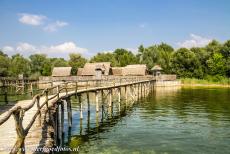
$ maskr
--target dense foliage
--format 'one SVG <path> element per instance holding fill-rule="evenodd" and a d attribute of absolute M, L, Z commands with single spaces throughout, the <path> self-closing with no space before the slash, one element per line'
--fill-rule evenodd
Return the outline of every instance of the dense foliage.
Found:
<path fill-rule="evenodd" d="M 125 66 L 129 64 L 146 64 L 149 70 L 155 65 L 160 65 L 163 69 L 165 73 L 174 73 L 183 78 L 190 78 L 205 79 L 214 78 L 218 80 L 226 77 L 230 77 L 230 40 L 229 40 L 222 44 L 215 40 L 214 40 L 204 47 L 195 47 L 190 49 L 184 48 L 175 49 L 166 43 L 162 43 L 158 45 L 153 45 L 145 48 L 142 44 L 138 49 L 137 55 L 132 52 L 125 49 L 117 49 L 113 52 L 102 53 L 98 53 L 88 61 L 91 62 L 111 62 L 112 67 L 121 67 Z M 51 75 L 52 68 L 56 66 L 72 66 L 72 75 L 76 75 L 77 69 L 84 66 L 84 65 L 88 60 L 80 55 L 81 54 L 71 53 L 69 56 L 69 61 L 62 58 L 49 58 L 43 54 L 35 54 L 28 57 L 30 58 L 25 58 L 19 54 L 14 55 L 10 57 L 1 51 L 0 52 L 0 76 L 16 76 L 20 74 L 31 77 L 37 77 L 41 75 L 47 76 Z"/>

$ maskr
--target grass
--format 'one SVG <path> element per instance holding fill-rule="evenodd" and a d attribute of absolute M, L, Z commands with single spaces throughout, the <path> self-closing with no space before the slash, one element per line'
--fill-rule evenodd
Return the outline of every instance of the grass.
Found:
<path fill-rule="evenodd" d="M 206 85 L 230 85 L 230 78 L 223 77 L 219 76 L 214 76 L 210 77 L 211 76 L 207 77 L 204 79 L 188 78 L 182 78 L 181 80 L 182 84 L 188 84 L 192 85 L 193 83 L 193 85 L 197 84 Z"/>

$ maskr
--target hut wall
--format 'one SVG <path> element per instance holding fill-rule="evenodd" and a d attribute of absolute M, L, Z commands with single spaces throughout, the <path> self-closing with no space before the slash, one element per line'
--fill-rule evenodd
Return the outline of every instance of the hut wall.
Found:
<path fill-rule="evenodd" d="M 123 74 L 123 68 L 121 67 L 112 67 L 112 75 L 118 76 L 122 76 Z"/>
<path fill-rule="evenodd" d="M 83 68 L 78 68 L 77 72 L 77 76 L 81 76 L 82 74 Z"/>

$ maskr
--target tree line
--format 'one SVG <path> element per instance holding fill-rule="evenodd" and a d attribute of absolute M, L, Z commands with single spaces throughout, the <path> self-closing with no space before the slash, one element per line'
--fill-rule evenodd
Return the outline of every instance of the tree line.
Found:
<path fill-rule="evenodd" d="M 149 70 L 155 65 L 159 65 L 164 69 L 164 73 L 171 74 L 171 73 L 176 74 L 180 77 L 185 78 L 191 78 L 206 79 L 215 77 L 217 80 L 226 77 L 230 78 L 230 40 L 223 43 L 214 40 L 204 47 L 196 47 L 188 49 L 184 48 L 175 49 L 171 46 L 165 43 L 154 45 L 147 47 L 140 45 L 136 54 L 130 51 L 121 48 L 114 51 L 105 53 L 105 52 L 98 53 L 90 59 L 85 58 L 79 54 L 73 53 L 69 54 L 69 60 L 65 60 L 64 58 L 50 58 L 43 54 L 34 54 L 29 56 L 29 58 L 26 58 L 19 54 L 16 54 L 10 57 L 6 54 L 0 51 L 0 76 L 3 77 L 12 76 L 16 77 L 20 74 L 23 74 L 28 77 L 32 78 L 36 78 L 41 75 L 46 76 L 52 75 L 51 74 L 53 67 L 70 66 L 72 67 L 72 75 L 76 75 L 78 68 L 83 67 L 86 62 L 111 62 L 112 67 L 122 67 L 131 64 L 146 64 Z"/>

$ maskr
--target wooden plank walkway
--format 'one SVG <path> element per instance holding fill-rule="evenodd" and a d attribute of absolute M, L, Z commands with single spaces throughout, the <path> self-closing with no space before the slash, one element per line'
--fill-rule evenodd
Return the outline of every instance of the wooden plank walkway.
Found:
<path fill-rule="evenodd" d="M 14 145 L 16 141 L 17 137 L 15 127 L 15 121 L 12 115 L 5 123 L 0 126 L 0 135 L 1 133 L 0 142 L 0 154 L 2 154 L 9 153 Z M 39 125 L 40 121 L 37 117 L 35 121 L 35 122 L 29 131 L 29 132 L 25 139 L 25 146 L 27 153 L 33 153 L 35 147 L 46 145 L 44 144 L 46 143 L 42 143 L 42 133 L 42 128 L 45 116 L 46 105 L 42 110 L 41 121 L 41 125 Z M 35 104 L 31 109 L 26 112 L 25 113 L 23 121 L 23 126 L 26 127 L 29 123 L 37 111 L 37 107 Z M 7 111 L 6 111 L 0 115 L 0 119 L 6 116 L 9 111 L 18 106 L 25 107 L 29 105 L 32 101 L 33 100 L 22 100 L 17 103 Z M 44 102 L 45 101 L 45 97 L 41 97 L 39 101 Z M 64 97 L 66 93 L 60 93 L 60 97 Z M 49 98 L 53 96 L 52 94 Z M 73 93 L 74 91 L 70 92 Z"/>
<path fill-rule="evenodd" d="M 48 133 L 43 131 L 43 123 L 45 119 L 45 113 L 46 107 L 45 105 L 42 109 L 41 113 L 41 125 L 39 125 L 40 121 L 38 117 L 36 119 L 34 123 L 30 129 L 25 139 L 25 143 L 26 153 L 34 153 L 30 150 L 32 150 L 37 147 L 40 146 L 46 145 L 47 138 L 44 138 L 44 136 L 49 137 L 49 135 L 45 135 L 42 133 Z M 17 139 L 15 127 L 15 121 L 12 115 L 10 118 L 4 123 L 0 126 L 0 132 L 1 136 L 0 141 L 0 153 L 9 153 L 12 148 L 14 145 Z M 117 88 L 127 86 L 134 84 L 143 83 L 152 81 L 154 80 L 141 80 L 143 81 L 138 81 L 125 83 L 113 84 L 108 86 L 98 87 L 89 88 L 85 89 L 81 89 L 77 91 L 77 94 L 79 94 L 87 92 L 94 92 L 100 90 L 108 90 L 112 88 Z M 23 128 L 27 127 L 32 119 L 32 117 L 36 114 L 37 110 L 37 105 L 32 105 L 34 106 L 27 111 L 26 111 L 24 116 L 23 123 Z M 49 105 L 51 105 L 61 99 L 67 98 L 71 96 L 76 95 L 76 91 L 71 91 L 67 93 L 65 92 L 59 93 L 59 98 L 55 97 L 53 97 L 54 95 L 49 96 L 48 98 L 52 98 L 53 99 L 49 100 Z M 31 104 L 32 100 L 22 100 L 24 101 L 20 101 L 16 104 L 9 110 L 5 112 L 0 115 L 0 119 L 1 119 L 7 115 L 10 111 L 19 106 L 23 108 L 25 108 Z M 39 99 L 42 105 L 44 101 L 45 103 L 46 97 L 44 96 Z"/>
<path fill-rule="evenodd" d="M 14 145 L 16 141 L 17 137 L 16 135 L 17 135 L 15 128 L 15 121 L 12 115 L 5 123 L 1 125 L 0 130 L 1 137 L 0 140 L 0 153 L 9 153 L 11 149 Z M 36 145 L 40 142 L 41 138 L 41 130 L 42 132 L 41 126 L 38 125 L 38 121 L 37 118 L 34 124 L 27 135 L 25 141 L 25 145 L 28 147 L 32 147 L 30 146 Z M 34 105 L 31 109 L 26 112 L 24 118 L 23 122 L 23 126 L 26 127 L 29 123 L 31 119 L 30 119 L 35 113 L 37 109 L 36 105 L 35 107 Z M 18 106 L 24 107 L 28 106 L 31 102 L 31 100 L 23 100 L 25 101 L 20 101 L 16 104 L 10 110 L 15 107 Z M 1 118 L 7 115 L 7 112 L 4 112 L 4 113 L 0 115 L 0 119 Z"/>

